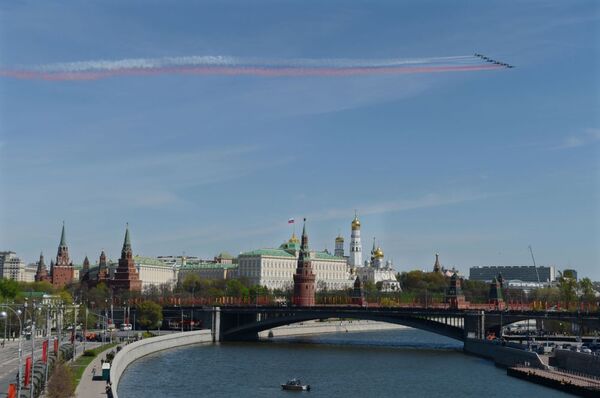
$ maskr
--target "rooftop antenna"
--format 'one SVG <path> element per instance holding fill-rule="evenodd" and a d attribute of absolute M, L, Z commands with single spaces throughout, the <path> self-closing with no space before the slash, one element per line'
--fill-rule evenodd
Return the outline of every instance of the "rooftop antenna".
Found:
<path fill-rule="evenodd" d="M 540 279 L 537 266 L 535 260 L 533 252 L 532 247 L 531 245 L 528 246 L 532 259 L 533 263 L 536 273 L 538 283 L 540 283 Z"/>

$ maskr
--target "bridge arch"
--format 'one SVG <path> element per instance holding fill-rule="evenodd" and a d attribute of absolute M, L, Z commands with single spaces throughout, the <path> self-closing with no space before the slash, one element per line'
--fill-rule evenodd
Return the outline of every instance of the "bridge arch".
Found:
<path fill-rule="evenodd" d="M 247 319 L 237 323 L 233 318 L 228 320 L 225 312 L 221 316 L 221 330 L 220 332 L 221 340 L 257 340 L 259 331 L 260 332 L 282 326 L 319 319 L 339 318 L 376 321 L 406 326 L 422 330 L 447 337 L 464 342 L 465 334 L 463 327 L 440 322 L 438 317 L 410 316 L 394 314 L 363 312 L 355 312 L 348 314 L 337 312 L 326 313 L 322 311 L 317 314 L 312 313 L 293 313 L 285 315 L 254 320 Z M 455 318 L 457 324 L 464 322 L 463 318 L 457 317 Z"/>

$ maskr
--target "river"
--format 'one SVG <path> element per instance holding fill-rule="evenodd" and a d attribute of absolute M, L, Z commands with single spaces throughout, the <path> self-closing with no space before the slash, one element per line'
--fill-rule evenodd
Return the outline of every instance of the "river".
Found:
<path fill-rule="evenodd" d="M 259 342 L 188 346 L 151 354 L 135 362 L 125 372 L 117 389 L 121 398 L 184 397 L 287 397 L 308 394 L 312 397 L 480 397 L 568 397 L 566 394 L 507 376 L 505 370 L 494 366 L 492 362 L 462 353 L 462 344 L 450 339 L 414 329 L 330 334 L 317 336 L 273 339 Z M 298 377 L 313 387 L 309 393 L 296 393 L 281 390 L 280 384 L 293 377 Z"/>

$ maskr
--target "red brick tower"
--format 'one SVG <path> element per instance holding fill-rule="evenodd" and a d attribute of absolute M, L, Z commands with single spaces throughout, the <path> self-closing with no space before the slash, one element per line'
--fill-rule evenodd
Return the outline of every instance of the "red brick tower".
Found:
<path fill-rule="evenodd" d="M 294 290 L 293 303 L 294 305 L 303 307 L 315 305 L 315 275 L 313 272 L 308 244 L 308 237 L 306 233 L 305 225 L 306 219 L 304 219 L 304 223 L 296 272 L 293 276 L 294 284 Z"/>
<path fill-rule="evenodd" d="M 73 263 L 70 261 L 68 249 L 66 242 L 65 231 L 65 226 L 63 222 L 60 244 L 59 244 L 56 261 L 52 268 L 52 283 L 54 287 L 60 288 L 73 281 L 74 275 Z"/>
<path fill-rule="evenodd" d="M 107 264 L 105 252 L 103 250 L 100 255 L 97 275 L 96 280 L 96 284 L 101 283 L 101 282 L 106 284 L 108 279 L 109 279 L 109 272 Z"/>
<path fill-rule="evenodd" d="M 38 263 L 37 272 L 36 270 L 35 280 L 36 282 L 45 281 L 50 281 L 45 263 L 44 262 L 44 257 L 42 252 L 40 255 L 40 259 Z"/>
<path fill-rule="evenodd" d="M 120 260 L 119 258 L 118 266 L 115 272 L 114 278 L 109 281 L 110 286 L 115 292 L 122 291 L 141 291 L 141 287 L 142 283 L 135 267 L 130 240 L 128 227 L 127 225 L 125 237 Z"/>

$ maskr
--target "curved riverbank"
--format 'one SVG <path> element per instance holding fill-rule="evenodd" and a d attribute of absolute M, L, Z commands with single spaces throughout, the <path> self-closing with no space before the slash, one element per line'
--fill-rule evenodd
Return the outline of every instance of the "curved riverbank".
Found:
<path fill-rule="evenodd" d="M 507 376 L 505 370 L 496 366 L 490 361 L 463 354 L 461 342 L 413 329 L 357 333 L 332 333 L 294 338 L 286 338 L 255 342 L 229 342 L 221 344 L 196 345 L 164 351 L 147 356 L 133 363 L 125 372 L 119 387 L 122 395 L 128 398 L 185 398 L 195 396 L 222 398 L 241 396 L 248 398 L 279 398 L 283 395 L 280 384 L 293 377 L 299 377 L 312 387 L 310 397 L 361 397 L 365 396 L 419 398 L 423 396 L 446 397 L 450 388 L 455 396 L 485 396 L 492 397 L 520 396 L 569 397 L 563 393 Z"/>
<path fill-rule="evenodd" d="M 355 332 L 394 330 L 409 329 L 406 326 L 374 321 L 362 320 L 346 320 L 342 321 L 338 320 L 329 320 L 324 322 L 316 321 L 310 321 L 294 324 L 279 327 L 264 331 L 259 333 L 259 338 L 280 337 L 286 337 L 323 334 L 330 333 Z"/>
<path fill-rule="evenodd" d="M 114 398 L 118 398 L 117 390 L 120 379 L 123 373 L 130 364 L 139 359 L 149 354 L 176 347 L 202 343 L 212 343 L 212 335 L 210 330 L 200 330 L 198 331 L 177 333 L 145 339 L 124 346 L 122 350 L 118 352 L 111 364 L 110 377 L 112 385 L 112 393 Z"/>

